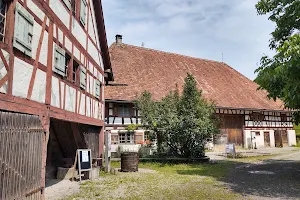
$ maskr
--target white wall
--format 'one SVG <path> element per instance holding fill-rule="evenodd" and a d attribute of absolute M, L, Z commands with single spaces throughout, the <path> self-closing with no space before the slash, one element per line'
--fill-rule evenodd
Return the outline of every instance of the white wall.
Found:
<path fill-rule="evenodd" d="M 249 148 L 251 145 L 251 134 L 253 133 L 259 132 L 259 135 L 256 135 L 255 133 L 255 138 L 256 146 L 257 148 L 261 148 L 265 146 L 264 136 L 264 132 L 269 132 L 270 138 L 270 147 L 275 147 L 275 141 L 274 134 L 274 130 L 244 130 L 244 148 Z M 254 141 L 252 138 L 252 142 Z"/>
<path fill-rule="evenodd" d="M 296 145 L 296 135 L 295 130 L 288 130 L 287 133 L 288 140 L 288 144 L 289 146 Z"/>

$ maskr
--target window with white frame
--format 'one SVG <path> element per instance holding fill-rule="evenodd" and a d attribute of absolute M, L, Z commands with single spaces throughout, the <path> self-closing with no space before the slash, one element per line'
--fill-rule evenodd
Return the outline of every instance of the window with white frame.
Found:
<path fill-rule="evenodd" d="M 4 41 L 5 29 L 6 16 L 7 8 L 7 4 L 5 0 L 0 0 L 0 41 Z"/>
<path fill-rule="evenodd" d="M 15 23 L 13 46 L 24 53 L 26 55 L 31 57 L 32 55 L 32 45 L 33 29 L 34 19 L 32 15 L 19 3 L 17 2 L 16 6 Z"/>
<path fill-rule="evenodd" d="M 119 136 L 119 143 L 126 144 L 133 144 L 134 142 L 134 133 L 128 132 L 126 133 L 120 133 Z"/>

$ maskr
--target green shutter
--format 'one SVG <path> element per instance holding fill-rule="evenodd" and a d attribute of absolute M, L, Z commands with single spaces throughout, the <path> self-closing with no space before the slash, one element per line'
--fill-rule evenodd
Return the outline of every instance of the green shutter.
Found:
<path fill-rule="evenodd" d="M 31 46 L 33 34 L 33 29 L 34 19 L 32 15 L 23 7 L 18 3 L 17 2 L 16 7 L 15 24 L 13 46 L 23 52 L 27 55 L 31 57 L 32 55 L 32 46 Z"/>
<path fill-rule="evenodd" d="M 66 74 L 65 57 L 65 51 L 63 49 L 56 45 L 55 47 L 54 56 L 53 71 L 59 74 L 60 75 L 65 76 Z"/>
<path fill-rule="evenodd" d="M 86 10 L 87 6 L 87 4 L 85 0 L 81 0 L 80 13 L 80 21 L 84 26 L 86 23 L 86 14 L 87 16 L 86 12 L 87 8 Z"/>
<path fill-rule="evenodd" d="M 100 98 L 100 91 L 101 85 L 99 80 L 96 80 L 96 85 L 95 92 L 95 96 L 98 98 Z"/>
<path fill-rule="evenodd" d="M 80 66 L 80 87 L 85 90 L 86 88 L 86 69 L 82 66 Z"/>

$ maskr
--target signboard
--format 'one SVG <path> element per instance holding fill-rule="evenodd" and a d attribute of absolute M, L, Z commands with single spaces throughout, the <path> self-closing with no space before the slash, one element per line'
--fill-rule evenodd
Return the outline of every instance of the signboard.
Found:
<path fill-rule="evenodd" d="M 235 149 L 235 144 L 233 143 L 227 143 L 225 146 L 225 153 L 230 154 L 232 154 L 235 158 L 235 152 L 236 154 Z"/>
<path fill-rule="evenodd" d="M 81 182 L 81 172 L 85 171 L 89 171 L 92 170 L 92 160 L 91 149 L 77 149 L 76 156 L 77 165 L 79 173 L 79 178 Z"/>

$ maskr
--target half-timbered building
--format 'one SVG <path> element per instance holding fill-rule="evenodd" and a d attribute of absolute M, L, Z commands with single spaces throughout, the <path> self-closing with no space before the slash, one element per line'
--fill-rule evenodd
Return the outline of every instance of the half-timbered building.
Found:
<path fill-rule="evenodd" d="M 104 116 L 104 90 L 103 83 L 113 79 L 106 37 L 101 0 L 0 0 L 0 154 L 0 199 L 44 199 L 45 178 L 54 178 L 58 167 L 71 167 L 74 162 L 76 150 L 80 148 L 87 148 L 91 149 L 93 161 L 98 161 L 103 152 Z"/>
<path fill-rule="evenodd" d="M 221 119 L 220 128 L 221 132 L 215 139 L 215 144 L 234 143 L 245 148 L 285 146 L 290 146 L 295 144 L 295 133 L 292 122 L 291 112 L 283 108 L 282 102 L 268 99 L 266 91 L 261 90 L 257 90 L 258 85 L 241 74 L 223 62 L 219 62 L 159 51 L 142 47 L 134 46 L 122 43 L 122 36 L 118 35 L 115 42 L 110 47 L 111 60 L 114 71 L 115 82 L 106 84 L 106 104 L 105 110 L 106 122 L 106 129 L 111 130 L 112 136 L 112 140 L 115 144 L 132 143 L 143 143 L 146 139 L 142 130 L 137 130 L 135 133 L 126 131 L 126 127 L 130 124 L 140 124 L 139 111 L 134 107 L 133 100 L 140 94 L 146 90 L 152 93 L 154 100 L 158 100 L 167 95 L 170 90 L 174 90 L 177 83 L 180 93 L 187 73 L 192 73 L 196 80 L 198 88 L 202 90 L 203 97 L 215 103 L 217 116 Z"/>

